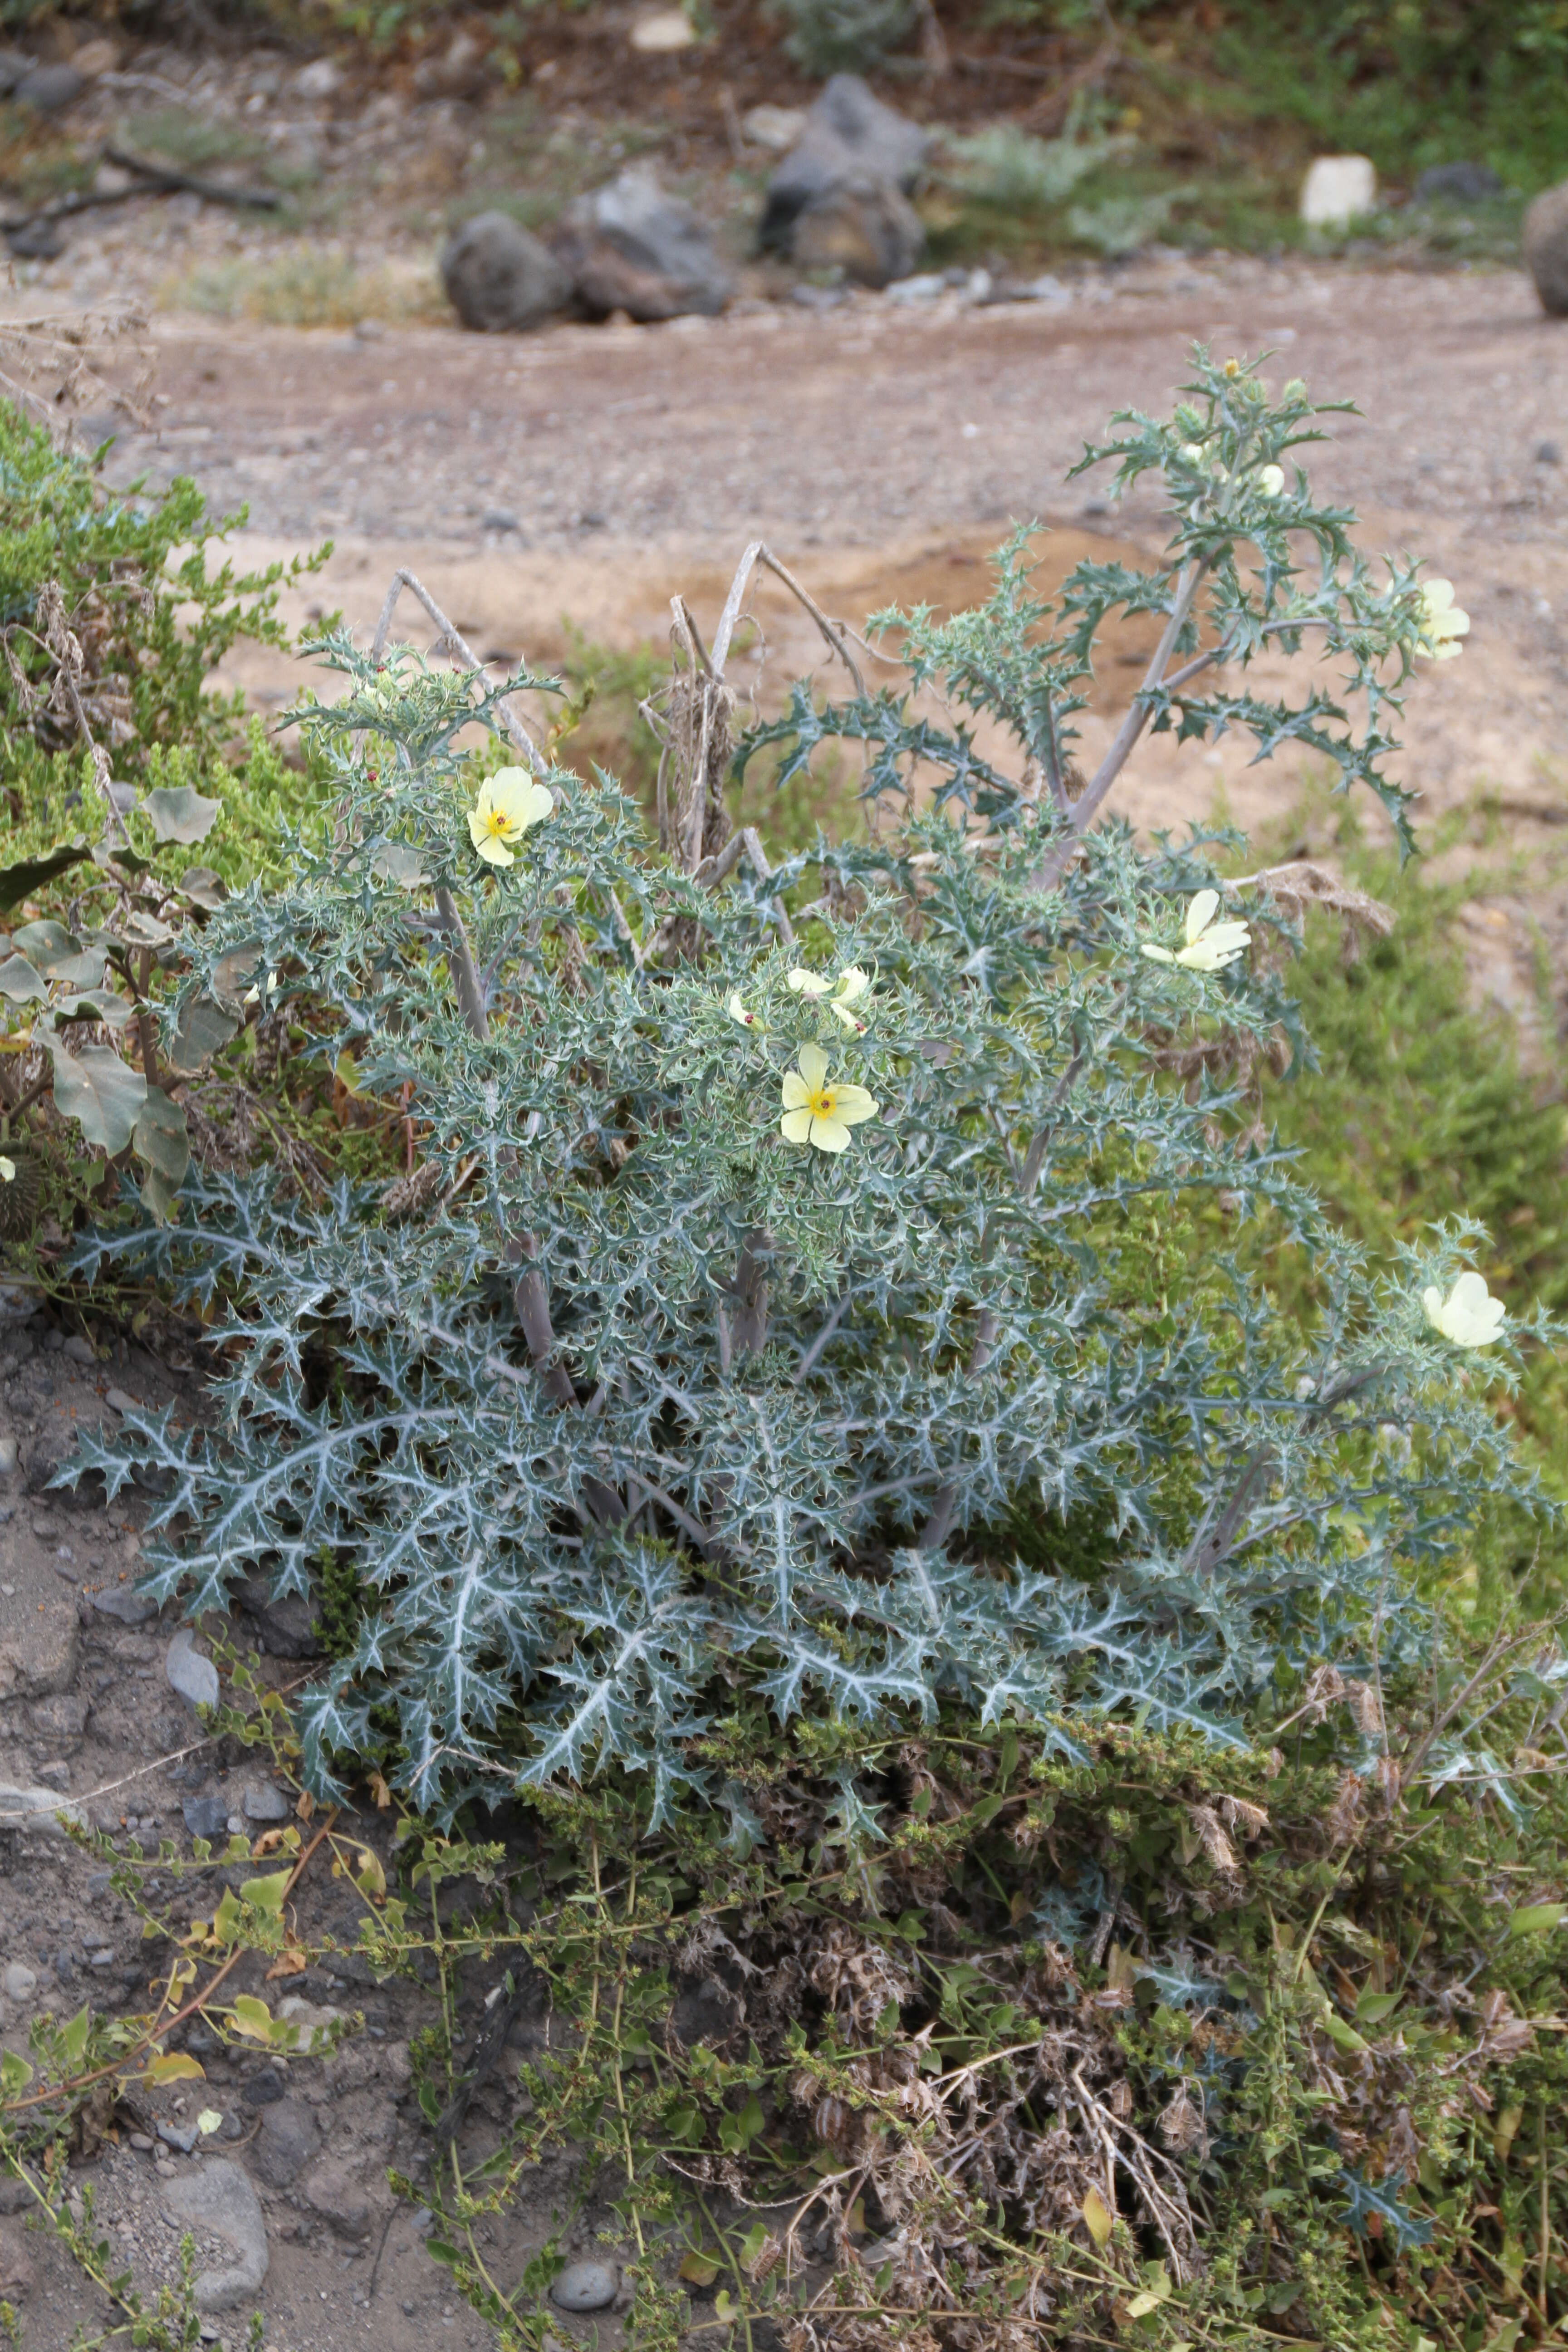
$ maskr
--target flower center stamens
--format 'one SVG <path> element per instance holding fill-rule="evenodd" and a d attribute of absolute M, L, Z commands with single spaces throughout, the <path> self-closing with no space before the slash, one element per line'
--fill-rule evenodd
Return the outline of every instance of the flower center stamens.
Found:
<path fill-rule="evenodd" d="M 831 1087 L 822 1087 L 810 1097 L 808 1106 L 814 1117 L 819 1118 L 833 1118 L 836 1114 L 836 1093 Z"/>

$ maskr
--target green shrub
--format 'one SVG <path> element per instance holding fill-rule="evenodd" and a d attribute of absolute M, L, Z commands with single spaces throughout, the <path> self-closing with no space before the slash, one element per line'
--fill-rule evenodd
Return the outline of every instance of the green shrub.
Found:
<path fill-rule="evenodd" d="M 807 74 L 824 79 L 838 71 L 865 73 L 885 64 L 910 36 L 920 13 L 915 0 L 772 0 L 775 11 L 791 27 L 784 45 L 791 59 Z"/>
<path fill-rule="evenodd" d="M 238 638 L 286 645 L 276 610 L 278 586 L 312 566 L 300 562 L 241 574 L 210 552 L 231 525 L 212 520 L 194 485 L 181 478 L 159 497 L 107 489 L 97 466 L 63 452 L 10 406 L 0 406 L 0 726 L 5 751 L 6 845 L 0 877 L 0 1157 L 23 1171 L 3 1224 L 15 1248 L 52 1181 L 76 1182 L 75 1148 L 114 1157 L 133 1150 L 144 1167 L 149 1202 L 163 1203 L 189 1163 L 185 1116 L 163 1081 L 182 1066 L 183 1046 L 165 1034 L 160 1054 L 156 1004 L 191 908 L 205 915 L 237 881 L 272 871 L 290 812 L 308 798 L 254 727 L 243 733 L 240 700 L 212 692 L 211 671 Z"/>

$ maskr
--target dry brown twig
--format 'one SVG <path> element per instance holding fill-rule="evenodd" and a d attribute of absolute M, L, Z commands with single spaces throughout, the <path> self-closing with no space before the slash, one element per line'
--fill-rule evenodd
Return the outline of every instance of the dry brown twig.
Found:
<path fill-rule="evenodd" d="M 153 373 L 153 352 L 147 338 L 148 315 L 135 304 L 100 305 L 76 312 L 26 314 L 0 319 L 0 391 L 72 448 L 74 412 L 90 404 L 102 404 L 144 430 L 151 423 L 149 397 Z M 109 351 L 130 344 L 137 338 L 130 355 L 138 371 L 132 383 L 114 381 L 93 363 Z M 15 288 L 15 272 L 8 270 L 8 283 Z"/>

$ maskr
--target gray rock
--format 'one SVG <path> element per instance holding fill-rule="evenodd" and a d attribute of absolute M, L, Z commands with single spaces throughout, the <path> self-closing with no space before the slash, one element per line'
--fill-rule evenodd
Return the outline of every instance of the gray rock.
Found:
<path fill-rule="evenodd" d="M 226 1799 L 209 1796 L 187 1799 L 182 1805 L 182 1814 L 186 1829 L 192 1836 L 210 1840 L 223 1836 L 226 1831 L 228 1810 Z"/>
<path fill-rule="evenodd" d="M 485 512 L 481 518 L 481 529 L 504 532 L 518 530 L 520 527 L 520 517 L 510 509 L 493 509 Z"/>
<path fill-rule="evenodd" d="M 319 2151 L 319 2132 L 312 2111 L 300 2100 L 286 2096 L 263 2106 L 259 2131 L 250 2151 L 252 2167 L 266 2185 L 279 2190 L 289 2187 Z"/>
<path fill-rule="evenodd" d="M 26 1712 L 31 1729 L 45 1741 L 57 1758 L 72 1755 L 81 1745 L 89 1712 L 89 1700 L 76 1694 L 58 1694 L 32 1703 Z"/>
<path fill-rule="evenodd" d="M 34 2294 L 37 2284 L 37 2272 L 17 2224 L 13 2224 L 0 2231 L 0 2298 L 13 2306 L 26 2303 Z"/>
<path fill-rule="evenodd" d="M 116 1413 L 122 1415 L 128 1412 L 139 1412 L 142 1409 L 140 1402 L 124 1390 L 117 1386 L 110 1386 L 105 1392 L 105 1401 Z"/>
<path fill-rule="evenodd" d="M 193 1708 L 200 1705 L 216 1706 L 219 1696 L 219 1683 L 216 1664 L 195 1649 L 195 1632 L 189 1627 L 181 1627 L 171 1643 L 165 1658 L 165 1673 L 170 1685 Z"/>
<path fill-rule="evenodd" d="M 654 321 L 688 314 L 717 315 L 728 302 L 732 285 L 715 251 L 710 233 L 689 206 L 666 194 L 649 171 L 628 168 L 607 184 L 575 201 L 565 212 L 556 250 L 569 270 L 577 300 L 590 316 L 601 318 L 619 310 L 639 321 Z"/>
<path fill-rule="evenodd" d="M 0 1985 L 7 2000 L 18 2005 L 23 2005 L 30 2001 L 36 1991 L 37 1980 L 36 1972 L 22 1962 L 12 1962 L 5 1969 Z"/>
<path fill-rule="evenodd" d="M 190 2154 L 199 2137 L 195 2125 L 179 2126 L 160 2120 L 154 2123 L 155 2136 L 165 2145 L 183 2154 Z"/>
<path fill-rule="evenodd" d="M 586 2313 L 606 2308 L 614 2302 L 618 2289 L 618 2274 L 615 2266 L 598 2262 L 581 2262 L 568 2265 L 554 2280 L 550 2289 L 551 2299 L 562 2310 L 574 2313 Z"/>
<path fill-rule="evenodd" d="M 289 1593 L 275 1601 L 264 1578 L 245 1579 L 232 1590 L 234 1601 L 254 1621 L 260 1645 L 268 1654 L 295 1659 L 313 1658 L 322 1654 L 314 1629 L 314 1611 L 311 1601 L 300 1593 Z"/>
<path fill-rule="evenodd" d="M 0 1475 L 8 1476 L 13 1474 L 16 1466 L 18 1456 L 18 1446 L 16 1439 L 13 1436 L 0 1437 Z"/>
<path fill-rule="evenodd" d="M 324 58 L 315 60 L 302 68 L 294 78 L 294 90 L 301 99 L 317 102 L 331 98 L 342 82 L 342 70 L 334 59 Z"/>
<path fill-rule="evenodd" d="M 127 1626 L 134 1627 L 144 1623 L 157 1613 L 157 1605 L 150 1599 L 129 1585 L 114 1586 L 91 1597 L 95 1611 Z"/>
<path fill-rule="evenodd" d="M 37 61 L 25 54 L 10 48 L 0 49 L 0 96 L 8 96 L 35 67 Z"/>
<path fill-rule="evenodd" d="M 473 217 L 455 233 L 441 254 L 440 271 L 447 293 L 465 328 L 482 332 L 521 331 L 537 325 L 565 304 L 571 289 L 567 274 L 548 247 L 505 214 L 491 211 Z"/>
<path fill-rule="evenodd" d="M 861 285 L 879 289 L 910 276 L 924 247 L 924 227 L 913 206 L 896 187 L 868 181 L 843 183 L 812 200 L 795 220 L 792 242 L 793 257 L 802 268 L 837 268 Z"/>
<path fill-rule="evenodd" d="M 363 2240 L 369 2235 L 372 2217 L 369 2198 L 342 2165 L 325 2161 L 315 2168 L 300 2186 L 312 2210 L 327 2222 L 335 2234 L 351 2242 Z"/>
<path fill-rule="evenodd" d="M 254 2107 L 262 2107 L 281 2100 L 285 2095 L 285 2086 L 282 2076 L 275 2067 L 266 2066 L 246 2083 L 240 2095 L 245 2103 Z"/>
<path fill-rule="evenodd" d="M 94 1364 L 98 1361 L 97 1353 L 90 1342 L 83 1334 L 71 1334 L 65 1340 L 62 1352 L 68 1360 L 85 1364 Z"/>
<path fill-rule="evenodd" d="M 266 1823 L 280 1822 L 288 1818 L 291 1809 L 288 1798 L 271 1784 L 247 1786 L 243 1800 L 243 1814 L 248 1822 Z"/>
<path fill-rule="evenodd" d="M 1418 203 L 1436 199 L 1468 204 L 1488 201 L 1502 194 L 1503 184 L 1499 174 L 1489 167 L 1471 160 L 1431 166 L 1420 173 L 1415 191 Z"/>
<path fill-rule="evenodd" d="M 852 74 L 834 75 L 808 112 L 804 135 L 771 177 L 759 234 L 763 246 L 789 251 L 797 217 L 810 205 L 846 184 L 879 185 L 908 195 L 915 187 L 930 142 L 930 135 L 877 99 L 863 79 Z"/>
<path fill-rule="evenodd" d="M 15 101 L 41 113 L 58 113 L 68 108 L 88 87 L 86 79 L 68 64 L 38 65 L 17 82 L 12 93 Z"/>
<path fill-rule="evenodd" d="M 1522 226 L 1523 254 L 1543 310 L 1552 316 L 1568 316 L 1568 180 L 1540 194 L 1526 210 Z"/>
<path fill-rule="evenodd" d="M 81 1807 L 63 1799 L 58 1791 L 45 1787 L 25 1787 L 0 1782 L 0 1829 L 24 1828 L 33 1834 L 65 1835 L 58 1815 L 65 1815 L 84 1829 L 89 1826 Z"/>
<path fill-rule="evenodd" d="M 232 2267 L 199 2273 L 195 2294 L 199 2313 L 207 2314 L 234 2309 L 253 2298 L 266 2279 L 269 2250 L 262 2213 L 252 2185 L 242 2169 L 230 2160 L 208 2158 L 195 2173 L 169 2185 L 163 2195 L 163 2210 L 176 2223 L 226 2239 L 237 2257 Z"/>

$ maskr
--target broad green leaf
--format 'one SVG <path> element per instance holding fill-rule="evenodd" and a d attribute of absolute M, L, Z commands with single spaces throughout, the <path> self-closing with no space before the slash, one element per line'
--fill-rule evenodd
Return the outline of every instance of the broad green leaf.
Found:
<path fill-rule="evenodd" d="M 61 2029 L 61 2051 L 67 2063 L 73 2068 L 79 2064 L 85 2053 L 90 2025 L 90 2010 L 86 2005 Z"/>
<path fill-rule="evenodd" d="M 200 2063 L 184 2052 L 161 2053 L 150 2062 L 141 2079 L 147 2084 L 154 2086 L 186 2079 L 205 2080 L 205 2071 Z"/>
<path fill-rule="evenodd" d="M 238 1994 L 232 2004 L 231 2020 L 235 2031 L 247 2037 L 265 2042 L 270 2038 L 275 2024 L 268 2003 L 254 1996 Z"/>
<path fill-rule="evenodd" d="M 241 1890 L 242 1900 L 265 1916 L 276 1918 L 280 1917 L 283 1900 L 291 1874 L 288 1870 L 278 1874 L 255 1877 L 249 1880 Z"/>
<path fill-rule="evenodd" d="M 24 1003 L 33 1000 L 47 1000 L 47 987 L 46 980 L 26 955 L 12 952 L 0 962 L 0 993 L 14 1003 Z"/>
<path fill-rule="evenodd" d="M 0 911 L 7 910 L 89 856 L 90 853 L 86 841 L 79 840 L 37 858 L 22 860 L 0 868 Z"/>
<path fill-rule="evenodd" d="M 701 2287 L 709 2286 L 718 2275 L 721 2265 L 718 2257 L 697 2252 L 689 2252 L 683 2259 L 679 2268 L 678 2276 L 689 2284 Z"/>
<path fill-rule="evenodd" d="M 1110 2211 L 1097 2191 L 1092 2188 L 1086 2193 L 1080 2210 L 1092 2240 L 1097 2246 L 1102 2247 L 1108 2243 L 1113 2232 L 1114 2224 Z"/>
<path fill-rule="evenodd" d="M 211 998 L 200 996 L 187 1000 L 180 1013 L 176 1027 L 165 1051 L 171 1069 L 178 1076 L 194 1076 L 238 1032 L 239 1021 Z"/>
<path fill-rule="evenodd" d="M 142 804 L 159 841 L 189 845 L 202 841 L 210 831 L 222 805 L 217 800 L 205 798 L 190 785 L 157 788 L 148 793 Z"/>
<path fill-rule="evenodd" d="M 47 975 L 62 958 L 78 953 L 80 943 L 66 928 L 55 920 L 44 919 L 26 924 L 13 935 L 13 945 L 23 952 Z"/>
<path fill-rule="evenodd" d="M 1556 1928 L 1568 1916 L 1568 1903 L 1555 1902 L 1524 1906 L 1511 1913 L 1508 1931 L 1510 1937 L 1549 1932 Z"/>
<path fill-rule="evenodd" d="M 0 2053 L 0 2097 L 12 2097 L 19 2095 L 33 2079 L 34 2071 L 29 2063 L 14 2052 L 6 2051 Z"/>
<path fill-rule="evenodd" d="M 74 1055 L 51 1037 L 47 1041 L 54 1064 L 54 1103 L 58 1113 L 79 1122 L 86 1141 L 114 1157 L 130 1143 L 148 1091 L 145 1076 L 129 1067 L 110 1047 L 100 1045 L 85 1045 Z"/>
<path fill-rule="evenodd" d="M 227 887 L 215 870 L 198 866 L 188 868 L 175 886 L 181 894 L 206 911 L 216 911 L 229 897 Z"/>
<path fill-rule="evenodd" d="M 133 909 L 119 923 L 117 936 L 121 943 L 134 949 L 158 950 L 169 944 L 176 935 L 172 927 L 142 909 Z"/>
<path fill-rule="evenodd" d="M 54 985 L 80 990 L 97 990 L 102 986 L 105 977 L 106 954 L 102 949 L 88 949 L 52 960 L 48 967 L 48 978 Z"/>
<path fill-rule="evenodd" d="M 1374 2024 L 1382 2022 L 1398 2005 L 1400 1996 L 1397 1992 L 1378 1994 L 1363 1992 L 1356 2002 L 1355 2016 L 1358 2022 Z"/>
<path fill-rule="evenodd" d="M 55 1003 L 53 1013 L 56 1022 L 81 1019 L 99 1022 L 116 1030 L 122 1030 L 130 1022 L 134 1009 L 128 1002 L 107 988 L 96 988 Z"/>
<path fill-rule="evenodd" d="M 242 1907 L 232 1890 L 226 1888 L 215 1913 L 212 1924 L 213 1934 L 226 1943 L 233 1943 L 241 1932 L 244 1917 Z"/>
<path fill-rule="evenodd" d="M 156 1170 L 149 1167 L 145 1170 L 139 1186 L 139 1196 L 149 1213 L 158 1224 L 166 1223 L 179 1197 L 179 1188 L 172 1183 Z"/>
<path fill-rule="evenodd" d="M 149 1087 L 133 1131 L 132 1143 L 138 1157 L 176 1189 L 186 1173 L 191 1160 L 184 1111 L 159 1087 Z"/>
<path fill-rule="evenodd" d="M 1350 2053 L 1364 2052 L 1369 2046 L 1361 2034 L 1334 2011 L 1330 2009 L 1321 2021 L 1325 2031 L 1337 2046 Z"/>

